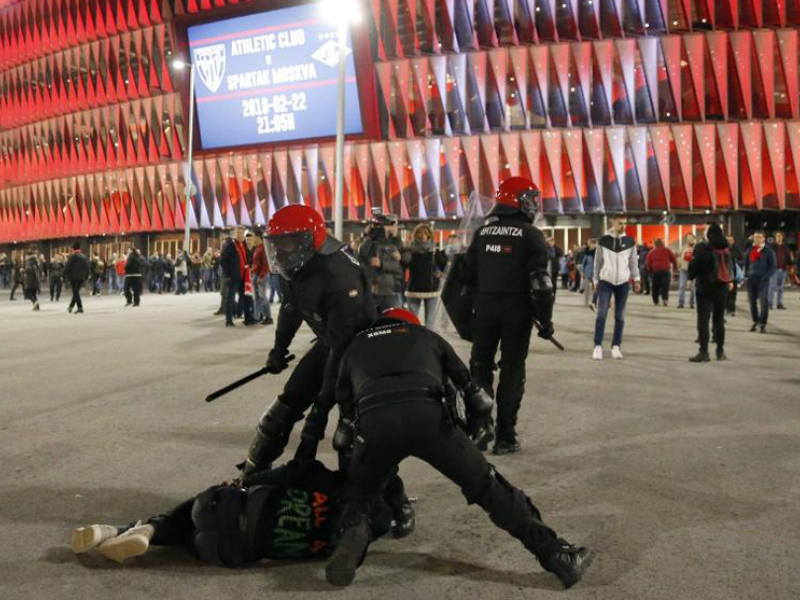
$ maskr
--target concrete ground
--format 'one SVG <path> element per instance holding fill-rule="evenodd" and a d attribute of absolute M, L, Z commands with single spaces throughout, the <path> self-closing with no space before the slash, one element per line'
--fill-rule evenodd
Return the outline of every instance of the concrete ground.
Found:
<path fill-rule="evenodd" d="M 264 563 L 236 572 L 209 566 L 177 551 L 156 549 L 122 567 L 94 555 L 74 556 L 68 547 L 70 530 L 80 524 L 127 521 L 154 514 L 212 484 L 231 477 L 234 463 L 242 460 L 259 414 L 279 390 L 286 376 L 264 378 L 213 404 L 202 402 L 206 393 L 260 367 L 272 341 L 273 327 L 226 329 L 213 313 L 217 295 L 145 296 L 141 308 L 123 308 L 121 297 L 87 298 L 85 315 L 67 314 L 65 299 L 34 314 L 26 301 L 9 302 L 5 290 L 0 299 L 0 594 L 1 600 L 179 598 L 305 598 L 392 599 L 553 598 L 566 596 L 515 539 L 494 528 L 478 507 L 468 507 L 457 489 L 423 463 L 408 459 L 401 469 L 411 495 L 418 496 L 416 532 L 410 538 L 376 542 L 352 587 L 343 592 L 326 585 L 322 563 Z M 505 476 L 527 491 L 548 521 L 565 538 L 594 547 L 598 557 L 585 580 L 567 594 L 573 599 L 791 600 L 800 595 L 800 362 L 800 298 L 793 288 L 785 311 L 773 312 L 768 335 L 751 334 L 742 296 L 737 317 L 728 319 L 728 362 L 694 365 L 685 360 L 695 351 L 694 311 L 652 306 L 647 298 L 635 297 L 629 305 L 624 361 L 591 361 L 593 315 L 574 294 L 559 292 L 555 321 L 558 336 L 568 349 L 564 354 L 537 339 L 528 362 L 528 389 L 520 420 L 522 454 L 491 459 Z M 310 335 L 303 331 L 292 348 L 299 353 L 309 346 Z M 328 436 L 320 456 L 329 466 L 335 464 Z M 468 345 L 454 341 L 463 359 L 468 357 Z"/>

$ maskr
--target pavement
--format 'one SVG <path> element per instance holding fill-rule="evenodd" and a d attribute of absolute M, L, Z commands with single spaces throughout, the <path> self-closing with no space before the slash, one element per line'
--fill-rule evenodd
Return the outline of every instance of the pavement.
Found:
<path fill-rule="evenodd" d="M 0 600 L 192 598 L 295 599 L 330 597 L 357 600 L 556 598 L 618 600 L 797 600 L 800 591 L 800 412 L 800 293 L 793 288 L 787 296 L 788 311 L 772 312 L 768 335 L 750 333 L 744 296 L 740 294 L 738 316 L 728 319 L 728 362 L 697 365 L 686 361 L 696 350 L 693 310 L 654 306 L 645 296 L 630 299 L 622 361 L 591 361 L 594 314 L 573 294 L 559 291 L 555 322 L 564 353 L 537 338 L 528 361 L 527 393 L 520 416 L 522 454 L 489 458 L 502 474 L 526 491 L 561 537 L 593 547 L 598 556 L 584 581 L 565 593 L 516 540 L 494 527 L 478 506 L 468 506 L 457 488 L 425 464 L 409 458 L 400 468 L 410 495 L 417 496 L 417 531 L 405 540 L 377 540 L 352 586 L 344 592 L 325 584 L 323 563 L 266 562 L 236 571 L 212 567 L 176 549 L 156 549 L 122 567 L 95 555 L 74 556 L 68 547 L 71 528 L 88 523 L 122 523 L 156 514 L 212 484 L 230 478 L 245 452 L 258 418 L 287 376 L 265 377 L 210 405 L 202 400 L 210 391 L 261 367 L 274 333 L 273 327 L 224 329 L 222 318 L 211 316 L 219 302 L 216 294 L 144 296 L 141 308 L 124 308 L 120 296 L 85 298 L 86 314 L 67 314 L 65 298 L 34 313 L 26 301 L 9 302 L 5 289 L 0 297 Z M 310 345 L 311 334 L 303 329 L 292 348 L 299 355 Z M 328 434 L 319 457 L 330 466 L 336 465 Z M 465 360 L 469 346 L 445 332 Z"/>

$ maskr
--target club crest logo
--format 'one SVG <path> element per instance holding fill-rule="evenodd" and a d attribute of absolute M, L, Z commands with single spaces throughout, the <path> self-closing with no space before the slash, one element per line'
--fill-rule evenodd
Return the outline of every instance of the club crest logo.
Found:
<path fill-rule="evenodd" d="M 194 51 L 194 62 L 203 83 L 212 93 L 216 93 L 220 86 L 224 77 L 226 62 L 226 49 L 225 44 L 217 44 L 198 49 Z"/>
<path fill-rule="evenodd" d="M 339 61 L 339 43 L 332 40 L 329 40 L 316 51 L 312 55 L 313 58 L 329 67 L 335 67 Z M 351 52 L 350 48 L 345 47 L 345 56 L 348 56 Z"/>

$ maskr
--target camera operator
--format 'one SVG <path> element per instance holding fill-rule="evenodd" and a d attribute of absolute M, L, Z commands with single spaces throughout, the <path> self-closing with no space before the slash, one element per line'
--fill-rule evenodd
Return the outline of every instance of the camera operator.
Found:
<path fill-rule="evenodd" d="M 402 307 L 402 285 L 403 269 L 401 261 L 401 242 L 398 236 L 398 219 L 394 214 L 376 215 L 365 231 L 365 237 L 358 251 L 358 257 L 367 274 L 376 305 L 382 308 Z"/>

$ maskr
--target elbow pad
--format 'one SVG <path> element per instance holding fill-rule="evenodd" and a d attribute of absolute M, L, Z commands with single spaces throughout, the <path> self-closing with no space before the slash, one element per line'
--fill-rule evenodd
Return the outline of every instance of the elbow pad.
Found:
<path fill-rule="evenodd" d="M 553 309 L 554 297 L 552 281 L 548 274 L 544 271 L 537 271 L 530 274 L 530 289 L 534 313 L 536 317 L 543 325 L 551 322 Z"/>

